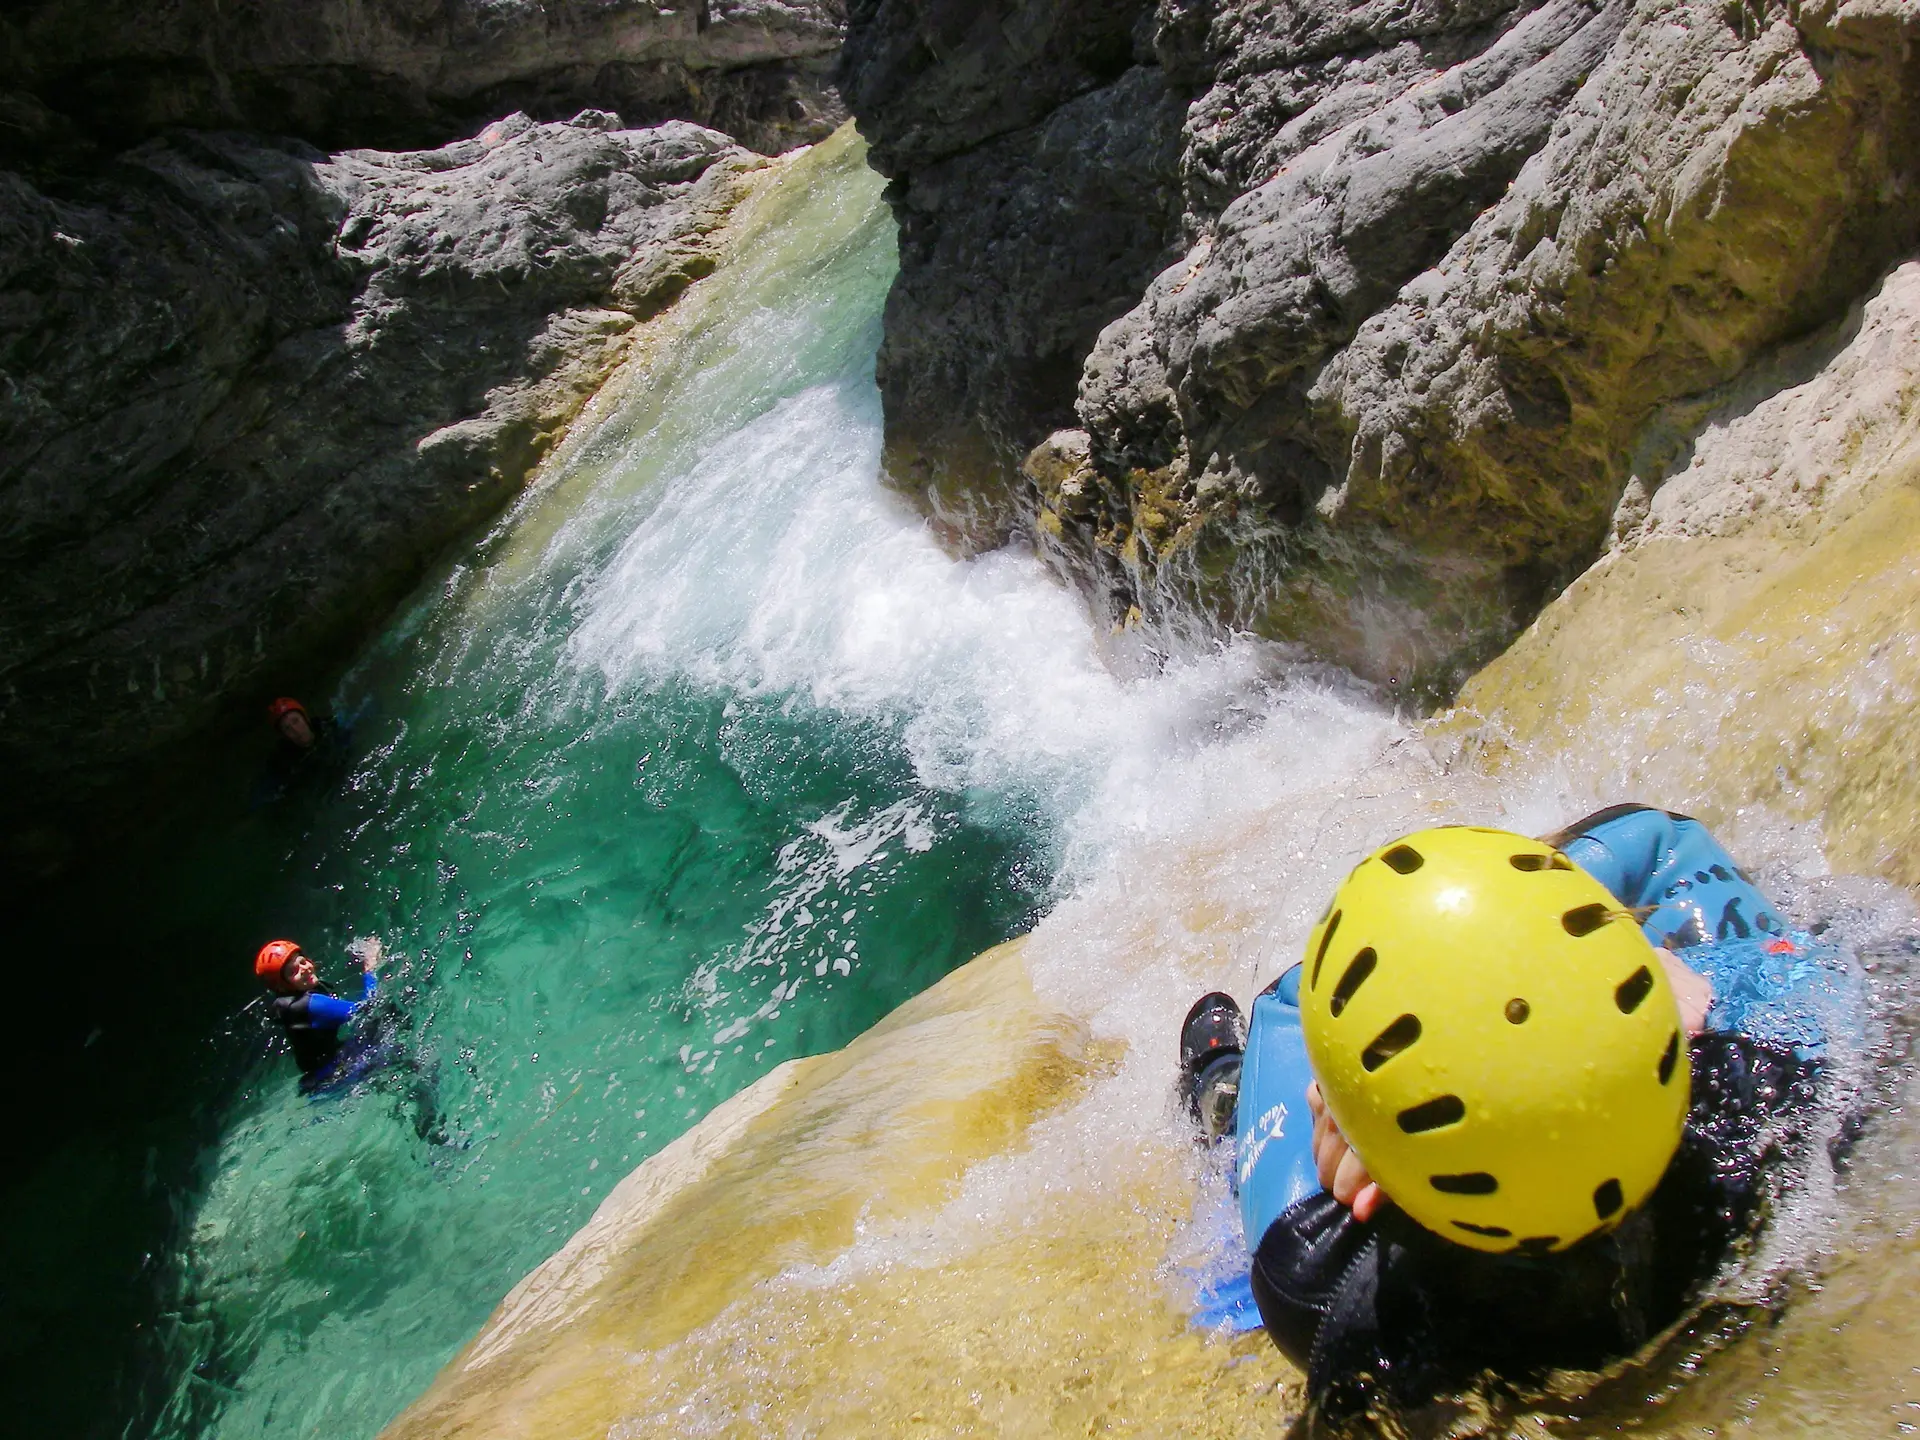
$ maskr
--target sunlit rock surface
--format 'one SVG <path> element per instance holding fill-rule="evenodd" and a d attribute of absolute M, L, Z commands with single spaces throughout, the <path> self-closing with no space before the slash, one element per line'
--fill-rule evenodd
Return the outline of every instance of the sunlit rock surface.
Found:
<path fill-rule="evenodd" d="M 1251 1398 L 1272 1381 L 1223 1373 L 1219 1354 L 1159 1299 L 1152 1274 L 1175 1197 L 1148 1171 L 1098 1209 L 1070 1214 L 1035 1196 L 1047 1224 L 976 1246 L 965 1215 L 943 1207 L 970 1167 L 1033 1144 L 1036 1122 L 1069 1107 L 1114 1060 L 1079 1021 L 1037 1000 L 1018 943 L 986 955 L 910 1002 L 842 1052 L 786 1065 L 721 1107 L 620 1185 L 567 1247 L 515 1289 L 477 1338 L 387 1436 L 789 1433 L 909 1433 L 916 1424 L 943 1434 L 978 1425 L 1003 1434 L 1073 1432 L 1118 1404 L 1170 1425 L 1203 1415 L 1200 1433 L 1236 1434 Z M 912 1236 L 896 1264 L 887 1247 L 897 1236 Z"/>
<path fill-rule="evenodd" d="M 1664 406 L 1728 383 L 1780 346 L 1837 317 L 1916 240 L 1915 91 L 1908 57 L 1920 11 L 1910 0 L 1734 7 L 1697 0 L 1386 6 L 1166 0 L 1135 29 L 1134 68 L 1105 80 L 1083 63 L 1080 88 L 1041 119 L 1048 90 L 1025 77 L 1067 4 L 1021 6 L 1018 30 L 939 28 L 937 8 L 900 1 L 851 11 L 848 65 L 920 67 L 957 94 L 952 117 L 902 104 L 862 72 L 845 85 L 863 129 L 894 173 L 907 243 L 882 357 L 893 480 L 987 539 L 1032 522 L 1049 549 L 1119 621 L 1136 605 L 1150 618 L 1190 605 L 1259 633 L 1290 639 L 1422 698 L 1447 695 L 1598 553 L 1644 431 Z M 1098 263 L 1104 304 L 1151 251 L 1124 247 L 1083 197 L 1151 184 L 1166 164 L 1156 144 L 1105 151 L 1097 175 L 1006 164 L 974 176 L 941 157 L 937 142 L 1024 147 L 1150 82 L 1186 110 L 1177 142 L 1181 208 L 1167 232 L 1178 253 L 1093 342 L 1000 318 L 1045 312 L 1053 288 L 1078 296 Z M 1073 423 L 1051 443 L 1087 455 L 1065 491 L 1017 471 L 1045 416 L 1066 408 L 1062 357 L 1086 343 Z M 916 13 L 923 44 L 870 54 L 869 33 L 896 29 Z M 960 103 L 998 82 L 999 138 L 983 139 L 982 105 Z M 1029 238 L 1043 213 L 1051 252 Z"/>
<path fill-rule="evenodd" d="M 180 133 L 139 146 L 99 173 L 45 187 L 0 171 L 0 368 L 0 755 L 10 778 L 0 815 L 30 865 L 42 859 L 29 828 L 149 764 L 164 747 L 224 723 L 257 726 L 263 699 L 278 690 L 307 695 L 448 543 L 498 511 L 628 350 L 642 326 L 716 263 L 716 233 L 767 161 L 716 132 L 682 122 L 630 131 L 602 111 L 560 124 L 510 117 L 457 144 L 426 152 L 319 151 L 235 134 Z"/>
<path fill-rule="evenodd" d="M 1846 320 L 1791 349 L 1740 382 L 1666 413 L 1622 500 L 1608 553 L 1553 603 L 1511 649 L 1465 687 L 1461 709 L 1488 722 L 1477 734 L 1495 752 L 1549 748 L 1607 791 L 1634 793 L 1656 775 L 1666 795 L 1723 824 L 1750 810 L 1807 821 L 1831 866 L 1920 885 L 1920 733 L 1912 717 L 1920 682 L 1920 402 L 1920 262 L 1896 268 Z M 1585 743 L 1597 731 L 1611 738 L 1604 748 Z"/>

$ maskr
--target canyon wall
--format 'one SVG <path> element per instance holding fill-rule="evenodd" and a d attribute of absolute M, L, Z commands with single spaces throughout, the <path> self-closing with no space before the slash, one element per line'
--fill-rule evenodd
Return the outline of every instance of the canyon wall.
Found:
<path fill-rule="evenodd" d="M 1107 30 L 1084 23 L 1069 0 L 960 9 L 918 0 L 852 5 L 842 88 L 894 189 L 903 256 L 882 356 L 891 478 L 968 545 L 1028 530 L 1116 621 L 1200 613 L 1311 649 L 1425 701 L 1448 694 L 1598 554 L 1641 448 L 1662 443 L 1662 409 L 1716 389 L 1841 313 L 1916 242 L 1914 39 L 1920 7 L 1897 0 L 1734 5 L 1678 0 L 1386 5 L 1189 0 L 1103 8 Z M 1114 224 L 1103 198 L 1154 192 L 1163 197 Z"/>
<path fill-rule="evenodd" d="M 764 160 L 717 133 L 681 122 L 633 132 L 597 111 L 565 124 L 499 121 L 475 139 L 427 152 L 320 152 L 229 133 L 173 135 L 134 149 L 97 177 L 50 194 L 8 174 L 0 246 L 7 301 L 0 344 L 9 361 L 8 405 L 0 415 L 0 678 L 0 752 L 16 806 L 71 796 L 216 723 L 237 695 L 255 727 L 272 691 L 315 694 L 334 658 L 409 589 L 440 549 L 498 510 L 626 351 L 636 328 L 716 262 L 711 238 Z"/>
<path fill-rule="evenodd" d="M 695 120 L 770 152 L 823 137 L 842 117 L 828 78 L 840 44 L 845 6 L 838 0 L 249 0 L 219 5 L 153 5 L 124 0 L 27 0 L 0 9 L 0 153 L 25 157 L 51 139 L 93 141 L 115 149 L 168 128 L 242 129 L 292 135 L 327 148 L 374 145 L 392 148 L 445 143 L 515 110 L 557 121 L 588 107 L 615 110 L 635 125 L 674 118 Z"/>
<path fill-rule="evenodd" d="M 717 263 L 716 233 L 770 153 L 821 138 L 843 115 L 828 75 L 842 35 L 840 4 L 758 0 L 679 6 L 627 0 L 558 4 L 353 3 L 143 7 L 98 1 L 9 5 L 0 19 L 0 579 L 1 884 L 42 872 L 170 792 L 225 805 L 264 756 L 263 701 L 282 690 L 323 702 L 335 669 L 446 547 L 499 511 L 653 316 Z"/>

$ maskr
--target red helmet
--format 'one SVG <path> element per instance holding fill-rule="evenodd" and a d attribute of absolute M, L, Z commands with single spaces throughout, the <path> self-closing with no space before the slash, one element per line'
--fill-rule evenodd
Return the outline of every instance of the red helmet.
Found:
<path fill-rule="evenodd" d="M 299 699 L 283 696 L 273 700 L 268 707 L 270 720 L 276 725 L 288 713 L 297 712 L 310 718 L 307 708 Z"/>
<path fill-rule="evenodd" d="M 256 975 L 270 988 L 280 993 L 291 993 L 291 988 L 287 983 L 284 976 L 285 967 L 295 956 L 301 953 L 301 948 L 296 942 L 285 939 L 276 939 L 263 946 L 257 954 L 254 967 Z"/>

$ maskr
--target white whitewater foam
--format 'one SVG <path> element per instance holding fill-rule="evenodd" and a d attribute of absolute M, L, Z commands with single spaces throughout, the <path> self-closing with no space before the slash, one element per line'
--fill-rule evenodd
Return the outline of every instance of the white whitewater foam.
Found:
<path fill-rule="evenodd" d="M 863 377 L 795 395 L 715 446 L 684 476 L 669 482 L 650 512 L 583 596 L 568 653 L 578 666 L 600 670 L 611 693 L 682 677 L 740 694 L 789 698 L 879 727 L 903 744 L 922 783 L 950 793 L 1030 799 L 1047 819 L 1067 824 L 1072 874 L 1090 874 L 1107 848 L 1095 834 L 1153 822 L 1155 773 L 1170 760 L 1258 719 L 1281 669 L 1279 649 L 1248 640 L 1169 662 L 1149 677 L 1123 681 L 1108 668 L 1081 602 L 1055 582 L 1033 555 L 1009 549 L 957 563 L 878 481 L 880 418 L 872 384 Z M 1371 704 L 1356 690 L 1321 700 L 1354 723 L 1377 724 Z"/>

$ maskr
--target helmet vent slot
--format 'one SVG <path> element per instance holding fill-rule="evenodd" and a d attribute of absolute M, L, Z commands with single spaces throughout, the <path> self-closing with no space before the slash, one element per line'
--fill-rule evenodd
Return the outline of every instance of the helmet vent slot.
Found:
<path fill-rule="evenodd" d="M 1512 854 L 1509 862 L 1514 869 L 1522 872 L 1533 873 L 1551 870 L 1565 871 L 1574 869 L 1573 863 L 1563 854 L 1556 850 L 1545 853 L 1527 852 Z"/>
<path fill-rule="evenodd" d="M 1512 1232 L 1509 1228 L 1496 1225 L 1482 1225 L 1455 1219 L 1451 1223 L 1456 1227 L 1467 1232 L 1491 1238 L 1511 1238 Z"/>
<path fill-rule="evenodd" d="M 1422 1028 L 1418 1017 L 1412 1014 L 1403 1014 L 1382 1031 L 1362 1052 L 1361 1063 L 1364 1070 L 1372 1073 L 1420 1039 Z"/>
<path fill-rule="evenodd" d="M 1679 1051 L 1680 1037 L 1677 1028 L 1672 1034 L 1658 1066 L 1658 1079 L 1663 1086 L 1670 1082 L 1675 1071 Z"/>
<path fill-rule="evenodd" d="M 1615 912 L 1608 906 L 1598 903 L 1592 903 L 1566 911 L 1562 918 L 1563 927 L 1572 937 L 1579 938 L 1591 934 L 1613 918 Z"/>
<path fill-rule="evenodd" d="M 1599 1219 L 1607 1220 L 1621 1209 L 1624 1197 L 1621 1184 L 1617 1177 L 1606 1181 L 1596 1188 L 1593 1198 L 1595 1210 Z"/>
<path fill-rule="evenodd" d="M 1329 1010 L 1332 1018 L 1338 1018 L 1356 993 L 1375 970 L 1377 963 L 1377 954 L 1374 948 L 1368 947 L 1360 951 L 1347 966 L 1330 997 Z"/>
<path fill-rule="evenodd" d="M 1315 958 L 1309 982 L 1309 989 L 1316 990 L 1321 971 L 1328 949 L 1341 921 L 1342 911 L 1335 910 L 1326 924 Z"/>
<path fill-rule="evenodd" d="M 1498 1190 L 1498 1180 L 1487 1172 L 1468 1172 L 1456 1174 L 1439 1174 L 1430 1176 L 1430 1183 L 1435 1190 L 1448 1194 L 1479 1196 L 1493 1194 Z"/>
<path fill-rule="evenodd" d="M 1419 1134 L 1457 1124 L 1466 1117 L 1465 1103 L 1457 1096 L 1448 1093 L 1399 1112 L 1397 1120 L 1402 1131 L 1408 1134 Z"/>
<path fill-rule="evenodd" d="M 1394 847 L 1383 853 L 1381 857 L 1382 861 L 1398 873 L 1404 875 L 1411 874 L 1423 866 L 1424 858 L 1419 852 L 1410 846 L 1402 844 Z"/>
<path fill-rule="evenodd" d="M 1616 1004 L 1623 1014 L 1633 1014 L 1650 994 L 1654 985 L 1654 978 L 1648 967 L 1642 966 L 1616 988 Z"/>

